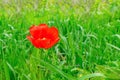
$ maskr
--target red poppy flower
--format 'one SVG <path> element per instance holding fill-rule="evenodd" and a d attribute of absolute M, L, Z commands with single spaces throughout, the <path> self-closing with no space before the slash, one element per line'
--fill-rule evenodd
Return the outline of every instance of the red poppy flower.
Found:
<path fill-rule="evenodd" d="M 27 39 L 37 48 L 43 48 L 47 49 L 50 48 L 56 44 L 59 40 L 58 32 L 57 28 L 53 27 L 50 27 L 50 28 L 45 24 L 41 24 L 37 26 L 33 25 L 30 29 L 30 34 L 32 35 L 28 36 L 27 35 Z"/>

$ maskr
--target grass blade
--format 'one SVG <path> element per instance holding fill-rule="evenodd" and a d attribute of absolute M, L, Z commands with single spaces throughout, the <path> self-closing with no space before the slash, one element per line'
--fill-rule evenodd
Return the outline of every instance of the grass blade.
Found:
<path fill-rule="evenodd" d="M 92 73 L 94 74 L 89 74 L 82 77 L 77 80 L 84 80 L 94 77 L 105 77 L 103 74 L 99 73 Z"/>
<path fill-rule="evenodd" d="M 116 46 L 109 43 L 107 43 L 107 45 L 114 48 L 119 51 L 120 51 L 120 48 Z"/>
<path fill-rule="evenodd" d="M 10 76 L 8 67 L 5 61 L 4 62 L 4 69 L 6 80 L 10 80 Z"/>

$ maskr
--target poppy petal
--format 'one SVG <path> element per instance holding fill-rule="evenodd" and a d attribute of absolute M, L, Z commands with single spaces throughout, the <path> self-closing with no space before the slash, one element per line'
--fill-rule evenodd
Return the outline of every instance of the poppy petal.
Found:
<path fill-rule="evenodd" d="M 30 33 L 33 37 L 37 39 L 38 38 L 43 37 L 46 32 L 46 30 L 48 27 L 48 26 L 44 24 L 40 24 L 42 25 L 36 26 L 33 25 L 30 29 Z"/>
<path fill-rule="evenodd" d="M 57 38 L 53 41 L 51 41 L 51 45 L 50 43 L 49 47 L 50 48 L 56 44 L 59 40 L 59 37 Z"/>
<path fill-rule="evenodd" d="M 53 27 L 49 28 L 49 30 L 47 32 L 47 36 L 45 36 L 53 40 L 57 38 L 58 36 L 58 32 L 57 28 Z"/>
<path fill-rule="evenodd" d="M 38 48 L 48 48 L 48 46 L 50 43 L 50 39 L 38 39 L 33 41 L 33 45 Z"/>

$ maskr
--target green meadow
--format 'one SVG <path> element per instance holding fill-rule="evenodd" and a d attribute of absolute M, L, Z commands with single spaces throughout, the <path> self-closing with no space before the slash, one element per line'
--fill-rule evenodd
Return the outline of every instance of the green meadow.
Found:
<path fill-rule="evenodd" d="M 120 80 L 120 0 L 0 0 L 0 80 Z M 26 37 L 30 34 L 28 29 L 33 25 L 38 25 L 42 23 L 44 23 L 50 26 L 56 27 L 59 31 L 60 41 L 50 49 L 39 49 L 34 47 L 31 43 Z"/>

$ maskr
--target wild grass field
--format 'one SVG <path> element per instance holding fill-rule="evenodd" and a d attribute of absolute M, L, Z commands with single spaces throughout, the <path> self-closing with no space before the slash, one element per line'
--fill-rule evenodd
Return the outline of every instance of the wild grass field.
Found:
<path fill-rule="evenodd" d="M 0 80 L 120 80 L 120 0 L 0 0 Z M 42 23 L 44 23 L 50 26 L 55 26 L 59 30 L 59 34 L 60 40 L 56 45 L 49 49 L 40 49 L 36 48 L 27 40 L 26 36 L 29 35 L 29 28 L 33 25 L 38 25 Z"/>

